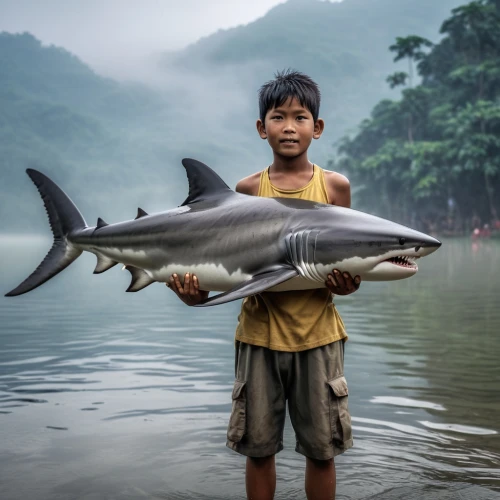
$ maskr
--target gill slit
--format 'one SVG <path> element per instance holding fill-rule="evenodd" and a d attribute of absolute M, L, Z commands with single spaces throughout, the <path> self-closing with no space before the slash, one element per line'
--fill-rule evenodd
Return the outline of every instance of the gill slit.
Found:
<path fill-rule="evenodd" d="M 317 239 L 319 235 L 319 231 L 316 231 L 313 246 L 313 255 L 311 263 L 311 270 L 312 268 L 314 278 L 319 282 L 323 282 L 324 280 L 321 276 L 317 269 L 315 264 L 316 260 L 315 257 L 316 251 Z"/>
<path fill-rule="evenodd" d="M 314 242 L 310 253 L 309 249 L 309 238 L 311 234 L 312 230 L 303 230 L 296 233 L 292 232 L 289 237 L 285 239 L 288 254 L 291 262 L 303 278 L 313 281 L 324 282 L 316 268 L 314 261 L 316 246 L 317 233 L 316 231 Z"/>

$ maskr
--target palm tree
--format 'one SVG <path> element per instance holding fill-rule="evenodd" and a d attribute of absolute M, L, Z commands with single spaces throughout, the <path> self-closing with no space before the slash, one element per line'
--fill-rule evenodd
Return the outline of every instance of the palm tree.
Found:
<path fill-rule="evenodd" d="M 388 76 L 386 80 L 389 84 L 391 89 L 393 89 L 398 86 L 406 85 L 406 81 L 409 75 L 405 72 L 396 72 L 391 75 Z"/>
<path fill-rule="evenodd" d="M 442 24 L 440 32 L 449 35 L 454 45 L 463 56 L 465 65 L 475 65 L 479 68 L 484 68 L 483 64 L 492 51 L 496 53 L 500 44 L 500 34 L 498 28 L 500 24 L 500 18 L 498 14 L 498 7 L 491 3 L 487 3 L 483 0 L 477 0 L 452 10 L 452 16 Z M 482 99 L 484 91 L 484 70 L 479 71 L 477 99 Z"/>
<path fill-rule="evenodd" d="M 396 37 L 396 43 L 390 46 L 389 50 L 396 53 L 394 60 L 396 62 L 407 57 L 409 65 L 409 86 L 413 87 L 413 62 L 421 59 L 425 54 L 420 48 L 425 47 L 429 48 L 433 46 L 432 42 L 422 37 L 414 35 L 412 35 L 405 37 Z"/>

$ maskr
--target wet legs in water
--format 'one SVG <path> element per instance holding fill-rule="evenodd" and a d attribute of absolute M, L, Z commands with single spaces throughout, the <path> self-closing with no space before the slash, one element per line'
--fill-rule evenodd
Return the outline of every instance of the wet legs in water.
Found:
<path fill-rule="evenodd" d="M 273 500 L 276 488 L 276 475 L 275 458 L 273 454 L 272 456 L 261 458 L 254 458 L 248 457 L 246 464 L 246 484 L 247 498 L 250 500 Z M 305 489 L 308 500 L 335 500 L 336 478 L 334 460 L 314 460 L 306 457 L 306 466 Z"/>

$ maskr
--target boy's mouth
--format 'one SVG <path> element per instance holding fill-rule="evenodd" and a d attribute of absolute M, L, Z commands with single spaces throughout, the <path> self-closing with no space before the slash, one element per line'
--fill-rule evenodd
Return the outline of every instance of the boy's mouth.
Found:
<path fill-rule="evenodd" d="M 292 139 L 282 139 L 278 142 L 285 144 L 291 144 L 298 143 L 298 140 Z"/>

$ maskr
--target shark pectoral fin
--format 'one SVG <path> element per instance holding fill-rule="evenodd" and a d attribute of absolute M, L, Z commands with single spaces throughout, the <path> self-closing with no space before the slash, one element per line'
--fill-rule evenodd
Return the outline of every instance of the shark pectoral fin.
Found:
<path fill-rule="evenodd" d="M 142 269 L 127 265 L 123 268 L 130 272 L 132 276 L 132 280 L 126 292 L 136 292 L 141 290 L 148 286 L 156 281 L 152 278 Z"/>
<path fill-rule="evenodd" d="M 262 292 L 270 288 L 286 281 L 299 275 L 295 268 L 286 267 L 273 271 L 271 271 L 257 275 L 250 279 L 225 292 L 204 300 L 195 306 L 200 307 L 211 306 L 225 303 L 239 299 Z"/>
<path fill-rule="evenodd" d="M 99 274 L 104 272 L 115 266 L 118 262 L 111 259 L 101 254 L 96 253 L 97 261 L 97 263 L 93 273 L 95 274 Z"/>

